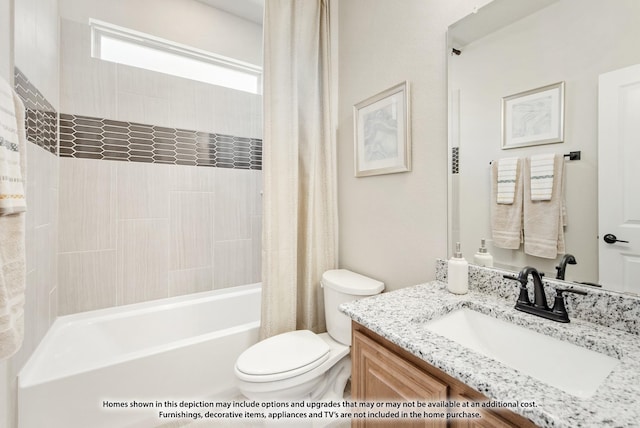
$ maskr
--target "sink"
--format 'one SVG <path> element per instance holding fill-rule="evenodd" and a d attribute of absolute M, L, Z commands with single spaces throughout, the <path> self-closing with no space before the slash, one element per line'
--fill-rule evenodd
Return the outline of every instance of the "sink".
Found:
<path fill-rule="evenodd" d="M 440 318 L 428 322 L 424 325 L 430 331 L 454 341 L 463 346 L 502 363 L 514 369 L 575 396 L 582 398 L 590 398 L 609 374 L 620 363 L 618 359 L 596 352 L 466 308 L 455 310 Z"/>

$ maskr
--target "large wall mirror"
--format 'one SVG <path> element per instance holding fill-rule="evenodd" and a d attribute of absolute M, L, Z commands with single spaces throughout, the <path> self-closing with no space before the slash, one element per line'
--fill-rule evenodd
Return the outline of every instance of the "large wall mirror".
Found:
<path fill-rule="evenodd" d="M 633 0 L 495 0 L 449 27 L 449 142 L 452 162 L 458 167 L 450 169 L 449 204 L 449 249 L 457 241 L 461 242 L 465 257 L 470 261 L 484 238 L 497 266 L 514 270 L 530 264 L 554 279 L 561 254 L 553 260 L 526 255 L 523 250 L 507 250 L 495 247 L 491 239 L 490 206 L 491 183 L 490 176 L 490 161 L 507 157 L 528 157 L 539 154 L 581 152 L 581 159 L 576 161 L 565 160 L 565 190 L 567 221 L 565 229 L 566 252 L 575 256 L 577 264 L 568 266 L 565 279 L 571 281 L 599 283 L 598 252 L 599 240 L 598 219 L 598 79 L 601 74 L 640 63 L 640 51 L 637 46 L 640 35 L 640 2 Z M 564 140 L 560 143 L 503 149 L 501 142 L 502 98 L 508 96 L 564 81 Z M 615 289 L 607 284 L 601 284 L 606 288 Z"/>

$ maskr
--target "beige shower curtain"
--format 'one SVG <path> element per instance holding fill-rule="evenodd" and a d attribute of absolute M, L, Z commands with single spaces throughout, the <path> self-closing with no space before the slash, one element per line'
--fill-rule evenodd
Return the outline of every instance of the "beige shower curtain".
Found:
<path fill-rule="evenodd" d="M 324 309 L 320 281 L 323 271 L 337 267 L 337 206 L 335 144 L 330 111 L 329 9 L 328 0 L 266 0 L 264 26 L 264 72 L 263 199 L 263 287 L 261 338 L 297 329 L 309 329 L 315 332 L 325 331 Z"/>

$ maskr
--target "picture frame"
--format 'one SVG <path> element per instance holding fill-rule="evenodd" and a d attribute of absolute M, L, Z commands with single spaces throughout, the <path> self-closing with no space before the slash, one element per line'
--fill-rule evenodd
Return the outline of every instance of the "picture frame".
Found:
<path fill-rule="evenodd" d="M 502 98 L 502 149 L 507 149 L 557 143 L 562 143 L 564 139 L 564 81 L 518 93 Z"/>
<path fill-rule="evenodd" d="M 362 177 L 411 171 L 411 148 L 409 94 L 409 83 L 405 81 L 357 103 L 353 108 L 354 116 L 354 168 L 356 177 Z"/>

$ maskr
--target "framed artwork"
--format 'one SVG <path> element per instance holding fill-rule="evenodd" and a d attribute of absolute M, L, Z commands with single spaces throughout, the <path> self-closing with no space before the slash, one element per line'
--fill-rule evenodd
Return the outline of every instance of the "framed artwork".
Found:
<path fill-rule="evenodd" d="M 564 82 L 561 82 L 508 96 L 502 99 L 502 149 L 506 149 L 563 142 L 564 138 Z"/>
<path fill-rule="evenodd" d="M 405 81 L 354 105 L 354 144 L 355 176 L 359 177 L 411 171 L 411 142 L 409 124 L 410 119 L 408 82 Z"/>

